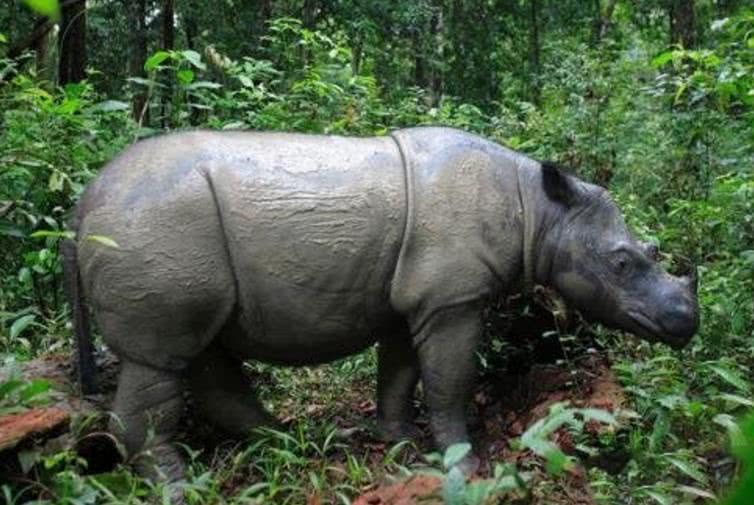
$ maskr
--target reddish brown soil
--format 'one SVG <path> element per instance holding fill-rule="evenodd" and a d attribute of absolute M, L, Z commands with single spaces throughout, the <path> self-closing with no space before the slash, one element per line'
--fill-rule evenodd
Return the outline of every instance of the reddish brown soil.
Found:
<path fill-rule="evenodd" d="M 440 494 L 440 490 L 442 483 L 440 479 L 434 476 L 419 475 L 411 477 L 407 480 L 397 484 L 381 487 L 371 492 L 366 493 L 355 500 L 352 505 L 413 505 L 419 502 L 425 505 L 442 505 L 442 500 Z"/>
<path fill-rule="evenodd" d="M 0 451 L 11 449 L 26 440 L 64 430 L 70 419 L 69 413 L 57 407 L 48 407 L 46 408 L 36 408 L 17 414 L 0 417 Z"/>
<path fill-rule="evenodd" d="M 505 390 L 505 385 L 486 382 L 479 387 L 474 402 L 478 412 L 477 426 L 474 433 L 475 445 L 482 459 L 482 469 L 478 478 L 488 477 L 491 469 L 498 462 L 513 462 L 533 473 L 534 477 L 530 485 L 534 490 L 531 503 L 546 504 L 593 505 L 594 501 L 583 469 L 577 466 L 558 479 L 547 478 L 537 457 L 525 450 L 514 451 L 509 444 L 510 440 L 519 436 L 532 424 L 546 415 L 554 403 L 568 401 L 572 406 L 604 409 L 613 412 L 625 405 L 625 396 L 604 358 L 598 355 L 590 355 L 571 366 L 536 365 L 527 373 L 516 380 L 502 381 L 512 385 Z M 355 503 L 361 505 L 394 505 L 414 503 L 441 503 L 439 496 L 440 481 L 434 477 L 413 477 L 405 482 L 386 484 L 360 496 Z M 574 442 L 568 432 L 561 430 L 552 438 L 567 453 L 574 453 Z M 546 479 L 550 482 L 545 492 L 537 488 L 536 483 Z M 596 423 L 587 427 L 587 431 L 597 434 L 603 427 Z"/>

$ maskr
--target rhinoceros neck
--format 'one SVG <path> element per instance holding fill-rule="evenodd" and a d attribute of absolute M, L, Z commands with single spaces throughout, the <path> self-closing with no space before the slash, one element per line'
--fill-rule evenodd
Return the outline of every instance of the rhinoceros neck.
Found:
<path fill-rule="evenodd" d="M 522 243 L 523 273 L 524 287 L 526 291 L 531 291 L 535 284 L 548 285 L 550 281 L 552 261 L 555 253 L 556 235 L 558 231 L 557 223 L 562 214 L 562 210 L 559 205 L 549 200 L 544 191 L 542 183 L 541 165 L 533 160 L 528 159 L 517 164 L 517 172 L 519 187 L 519 195 L 523 220 L 523 238 Z"/>

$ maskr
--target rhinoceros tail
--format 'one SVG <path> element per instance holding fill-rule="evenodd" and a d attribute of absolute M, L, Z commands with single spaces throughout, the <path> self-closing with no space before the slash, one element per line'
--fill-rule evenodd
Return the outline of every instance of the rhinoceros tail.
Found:
<path fill-rule="evenodd" d="M 77 377 L 81 394 L 86 395 L 96 393 L 96 366 L 94 358 L 93 348 L 88 315 L 81 293 L 81 283 L 77 255 L 77 245 L 74 240 L 66 239 L 61 244 L 61 251 L 63 258 L 63 265 L 66 293 L 72 313 L 73 329 L 74 327 Z"/>

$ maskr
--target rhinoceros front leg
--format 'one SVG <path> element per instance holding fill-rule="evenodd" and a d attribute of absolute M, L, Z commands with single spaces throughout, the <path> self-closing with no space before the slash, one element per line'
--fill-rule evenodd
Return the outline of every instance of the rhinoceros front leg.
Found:
<path fill-rule="evenodd" d="M 197 406 L 207 419 L 221 429 L 234 436 L 241 437 L 249 435 L 253 429 L 262 426 L 274 427 L 279 424 L 275 418 L 266 411 L 256 398 L 251 382 L 242 369 L 243 362 L 230 356 L 221 348 L 215 345 L 206 350 L 192 363 L 188 373 L 190 388 Z"/>
<path fill-rule="evenodd" d="M 423 389 L 429 412 L 430 424 L 437 447 L 443 451 L 451 445 L 469 441 L 467 425 L 467 409 L 476 376 L 476 360 L 475 355 L 481 336 L 481 306 L 476 303 L 444 309 L 438 312 L 423 326 L 416 338 L 419 343 L 418 353 Z M 461 463 L 461 468 L 466 474 L 474 473 L 480 464 L 476 455 L 470 454 Z"/>
<path fill-rule="evenodd" d="M 378 347 L 377 424 L 379 437 L 386 441 L 395 441 L 419 438 L 422 432 L 414 425 L 414 394 L 419 377 L 419 368 L 417 354 L 411 343 L 410 333 L 406 331 L 380 339 Z"/>
<path fill-rule="evenodd" d="M 125 446 L 127 456 L 140 474 L 155 481 L 173 482 L 182 478 L 184 474 L 184 466 L 182 458 L 171 442 L 183 410 L 183 391 L 182 378 L 179 372 L 161 370 L 124 360 L 121 370 L 113 410 L 113 417 L 110 423 L 110 430 Z"/>

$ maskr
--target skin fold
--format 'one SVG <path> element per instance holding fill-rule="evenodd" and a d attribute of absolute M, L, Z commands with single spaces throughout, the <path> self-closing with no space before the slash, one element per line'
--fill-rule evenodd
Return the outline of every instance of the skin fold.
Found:
<path fill-rule="evenodd" d="M 275 133 L 185 131 L 136 143 L 103 169 L 82 197 L 75 216 L 76 244 L 64 248 L 69 279 L 77 279 L 104 339 L 123 362 L 111 426 L 143 473 L 174 481 L 183 475 L 181 459 L 171 443 L 187 387 L 205 416 L 226 431 L 239 435 L 274 421 L 253 396 L 253 385 L 241 371 L 243 359 L 295 366 L 326 362 L 349 355 L 378 343 L 378 420 L 381 433 L 390 440 L 414 435 L 412 401 L 417 382 L 421 379 L 437 448 L 468 440 L 466 409 L 475 377 L 475 355 L 481 336 L 481 312 L 488 297 L 538 283 L 554 287 L 573 305 L 604 324 L 679 347 L 697 331 L 698 311 L 693 280 L 669 276 L 656 262 L 656 249 L 633 239 L 611 197 L 602 189 L 474 135 L 447 128 L 424 127 L 400 130 L 379 139 Z M 104 235 L 119 244 L 116 249 L 86 238 L 90 235 Z M 468 472 L 477 468 L 472 454 L 462 464 Z M 71 305 L 81 308 L 78 295 Z"/>

